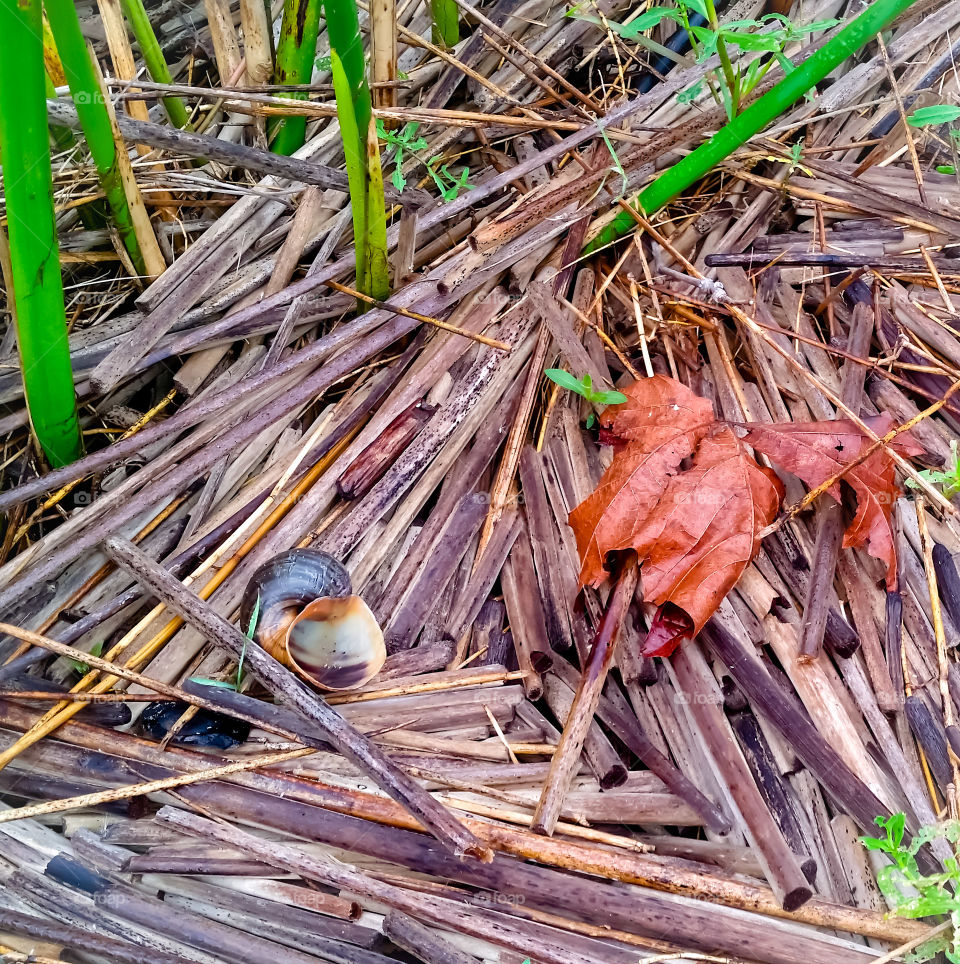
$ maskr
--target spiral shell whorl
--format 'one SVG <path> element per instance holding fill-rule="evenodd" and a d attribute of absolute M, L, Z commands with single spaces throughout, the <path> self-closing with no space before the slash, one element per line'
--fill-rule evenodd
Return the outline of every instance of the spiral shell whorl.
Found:
<path fill-rule="evenodd" d="M 353 595 L 349 573 L 341 563 L 327 553 L 306 549 L 293 549 L 278 556 L 257 569 L 247 585 L 241 605 L 240 628 L 247 631 L 259 603 L 259 611 L 252 639 L 261 647 L 314 685 L 324 689 L 346 689 L 363 685 L 380 670 L 386 655 L 382 633 L 376 619 L 361 598 Z"/>

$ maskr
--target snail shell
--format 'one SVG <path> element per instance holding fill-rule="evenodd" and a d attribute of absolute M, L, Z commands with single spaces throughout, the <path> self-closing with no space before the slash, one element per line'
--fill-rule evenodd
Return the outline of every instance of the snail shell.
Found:
<path fill-rule="evenodd" d="M 375 617 L 360 597 L 353 595 L 349 574 L 342 564 L 327 553 L 306 549 L 294 549 L 279 555 L 256 570 L 247 585 L 241 605 L 241 629 L 247 631 L 259 600 L 259 613 L 252 638 L 268 652 L 312 684 L 322 689 L 337 690 L 361 686 L 377 675 L 386 657 L 383 635 Z"/>

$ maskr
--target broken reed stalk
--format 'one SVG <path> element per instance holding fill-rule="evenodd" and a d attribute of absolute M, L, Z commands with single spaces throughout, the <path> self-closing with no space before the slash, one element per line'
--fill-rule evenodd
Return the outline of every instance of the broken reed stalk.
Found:
<path fill-rule="evenodd" d="M 408 890 L 379 880 L 359 871 L 352 865 L 320 856 L 308 855 L 296 847 L 281 843 L 265 841 L 236 827 L 228 826 L 167 806 L 158 811 L 157 820 L 182 832 L 234 846 L 275 867 L 293 871 L 307 879 L 348 891 L 413 915 L 418 919 L 487 940 L 491 939 L 522 954 L 539 950 L 525 935 L 521 927 L 508 928 L 499 923 L 489 911 L 426 893 Z M 545 958 L 565 962 L 573 958 Z"/>
<path fill-rule="evenodd" d="M 56 799 L 0 811 L 0 824 L 78 809 L 96 808 L 104 804 L 133 798 L 211 780 L 215 780 L 251 770 L 283 764 L 316 753 L 312 747 L 299 747 L 241 760 L 185 774 L 175 774 L 168 777 L 80 795 L 63 799 Z"/>
<path fill-rule="evenodd" d="M 482 344 L 507 352 L 513 350 L 509 344 L 451 324 L 445 321 L 418 313 L 399 306 L 390 305 L 350 287 L 329 279 L 325 284 L 337 291 L 350 295 L 367 304 L 381 309 L 431 325 L 442 330 L 457 334 Z"/>
<path fill-rule="evenodd" d="M 397 5 L 395 0 L 371 0 L 369 7 L 371 58 L 371 74 L 374 85 L 372 92 L 373 105 L 377 108 L 396 108 L 398 103 L 396 82 L 397 78 Z M 390 130 L 400 125 L 395 120 L 385 120 L 383 125 Z"/>
<path fill-rule="evenodd" d="M 114 964 L 141 964 L 144 959 L 143 949 L 127 941 L 93 932 L 85 928 L 62 923 L 47 916 L 34 916 L 0 907 L 0 929 L 5 933 L 17 934 L 37 940 L 77 949 L 83 948 L 85 952 L 99 957 Z M 183 958 L 151 946 L 149 954 L 152 964 L 181 964 Z M 13 953 L 4 953 L 4 961 L 40 962 L 52 959 L 36 957 L 33 953 L 21 957 Z"/>
<path fill-rule="evenodd" d="M 608 671 L 612 665 L 617 641 L 638 582 L 638 562 L 636 554 L 631 552 L 623 564 L 597 632 L 594 642 L 583 668 L 580 682 L 556 752 L 552 758 L 550 770 L 535 812 L 533 829 L 551 835 L 560 816 L 564 798 L 579 764 L 581 751 L 599 702 Z"/>
<path fill-rule="evenodd" d="M 496 889 L 496 880 L 512 879 L 515 871 L 536 876 L 555 868 L 695 898 L 764 915 L 867 936 L 899 944 L 926 931 L 920 923 L 900 918 L 887 919 L 880 913 L 814 899 L 793 912 L 784 911 L 766 885 L 678 865 L 655 854 L 613 851 L 558 837 L 545 837 L 520 828 L 464 817 L 464 823 L 496 850 L 546 867 L 496 860 L 492 864 L 458 861 L 420 833 L 403 833 L 420 829 L 414 819 L 399 805 L 374 793 L 347 789 L 315 778 L 309 781 L 281 771 L 237 775 L 236 785 L 203 782 L 182 795 L 222 815 L 283 831 L 296 824 L 304 837 L 409 866 L 413 870 Z M 172 768 L 191 771 L 209 767 L 210 755 L 181 747 L 167 747 L 165 751 L 126 732 L 112 732 L 110 754 L 160 769 L 159 775 L 169 775 Z M 63 746 L 71 749 L 70 773 L 80 775 L 88 760 L 106 760 L 103 728 L 73 723 L 62 732 Z M 0 720 L 4 727 L 22 729 L 29 725 L 29 709 L 0 703 Z M 389 847 L 389 841 L 405 837 L 418 854 L 425 853 L 428 864 L 409 863 L 410 849 Z M 621 891 L 625 913 L 635 913 L 637 895 Z M 220 694 L 233 698 L 238 694 L 223 689 Z"/>
<path fill-rule="evenodd" d="M 321 0 L 285 0 L 279 40 L 277 47 L 274 83 L 280 85 L 305 85 L 310 83 L 314 65 L 322 6 Z M 282 155 L 291 155 L 305 144 L 306 116 L 271 119 L 268 128 L 272 151 Z M 307 94 L 291 92 L 281 96 L 294 99 L 307 100 Z"/>
<path fill-rule="evenodd" d="M 143 275 L 148 272 L 136 233 L 134 222 L 124 187 L 113 130 L 101 86 L 81 30 L 75 6 L 70 0 L 48 0 L 45 7 L 83 130 L 119 235 L 136 273 Z"/>
<path fill-rule="evenodd" d="M 243 35 L 243 49 L 247 86 L 260 87 L 268 82 L 273 72 L 273 44 L 272 25 L 269 13 L 269 5 L 262 0 L 240 0 L 240 12 Z"/>
<path fill-rule="evenodd" d="M 129 23 L 141 52 L 150 77 L 156 84 L 173 85 L 173 79 L 143 4 L 143 0 L 120 0 L 124 14 Z M 171 124 L 183 130 L 189 126 L 189 113 L 184 102 L 179 96 L 165 95 L 160 98 Z"/>
<path fill-rule="evenodd" d="M 2 157 L 13 291 L 7 293 L 15 312 L 25 397 L 34 432 L 46 458 L 55 469 L 79 458 L 82 450 L 71 365 L 52 194 L 52 178 L 45 104 L 45 85 L 40 0 L 0 5 L 0 25 L 4 39 L 0 63 L 0 153 Z"/>
<path fill-rule="evenodd" d="M 350 188 L 356 264 L 356 288 L 373 298 L 384 299 L 389 295 L 390 288 L 384 193 L 381 162 L 356 4 L 356 0 L 332 0 L 326 4 L 327 27 L 331 50 L 331 65 L 341 136 Z"/>
<path fill-rule="evenodd" d="M 728 157 L 814 87 L 845 60 L 870 42 L 894 19 L 910 7 L 916 0 L 876 0 L 871 5 L 768 91 L 706 141 L 667 170 L 640 193 L 638 208 L 650 216 Z M 584 248 L 584 255 L 613 242 L 634 229 L 634 222 L 629 212 L 621 211 L 614 220 Z"/>
<path fill-rule="evenodd" d="M 371 776 L 384 791 L 405 807 L 432 832 L 443 845 L 458 855 L 469 855 L 482 860 L 492 860 L 492 851 L 469 831 L 441 804 L 410 778 L 375 746 L 358 732 L 335 710 L 260 647 L 248 645 L 247 638 L 156 562 L 127 540 L 111 537 L 104 546 L 109 556 L 194 628 L 257 676 L 272 693 L 298 712 L 307 724 L 315 727 L 342 753 Z"/>
<path fill-rule="evenodd" d="M 802 660 L 815 659 L 821 651 L 831 599 L 830 591 L 835 577 L 838 557 L 844 530 L 842 506 L 834 501 L 825 505 L 821 503 L 817 520 L 817 530 L 809 583 L 804 605 L 804 618 L 800 636 L 799 655 Z M 858 410 L 862 396 L 874 325 L 874 307 L 858 302 L 854 307 L 849 325 L 847 350 L 850 354 L 841 371 L 840 399 L 847 408 Z M 864 359 L 863 363 L 854 359 Z"/>

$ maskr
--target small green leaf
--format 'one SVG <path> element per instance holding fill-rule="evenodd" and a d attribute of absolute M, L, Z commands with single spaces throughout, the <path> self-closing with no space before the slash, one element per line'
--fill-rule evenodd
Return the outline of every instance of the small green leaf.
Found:
<path fill-rule="evenodd" d="M 960 117 L 960 106 L 942 104 L 919 108 L 907 117 L 908 124 L 915 127 L 933 126 L 952 122 Z"/>
<path fill-rule="evenodd" d="M 544 373 L 547 377 L 561 387 L 585 397 L 586 395 L 586 388 L 584 383 L 568 372 L 562 369 L 547 369 Z"/>
<path fill-rule="evenodd" d="M 682 20 L 677 10 L 660 7 L 652 7 L 628 24 L 624 25 L 608 21 L 610 27 L 613 32 L 619 34 L 624 40 L 633 40 L 640 34 L 658 25 L 665 19 L 681 24 Z M 599 22 L 592 18 L 580 18 L 584 19 L 590 19 L 594 22 Z"/>
<path fill-rule="evenodd" d="M 744 50 L 774 52 L 780 50 L 780 42 L 775 36 L 767 34 L 753 34 L 736 31 L 721 30 L 721 36 L 726 42 L 734 44 Z"/>
<path fill-rule="evenodd" d="M 689 103 L 696 99 L 702 92 L 704 84 L 704 80 L 702 78 L 685 90 L 677 94 L 676 99 L 678 103 L 683 104 Z"/>
<path fill-rule="evenodd" d="M 683 6 L 694 11 L 706 20 L 710 19 L 707 7 L 705 0 L 682 0 Z"/>
<path fill-rule="evenodd" d="M 936 167 L 936 171 L 943 174 L 948 174 L 952 175 L 956 174 L 956 168 L 952 165 L 939 165 Z"/>
<path fill-rule="evenodd" d="M 607 405 L 620 404 L 627 401 L 627 396 L 621 392 L 614 390 L 596 392 L 593 400 L 600 404 Z"/>
<path fill-rule="evenodd" d="M 68 663 L 82 676 L 84 676 L 91 671 L 90 663 L 69 657 L 65 657 Z M 88 652 L 91 656 L 97 657 L 101 656 L 104 648 L 104 641 L 101 640 L 94 643 L 90 648 Z"/>
<path fill-rule="evenodd" d="M 899 847 L 903 839 L 905 824 L 905 814 L 901 813 L 897 813 L 890 817 L 887 823 L 886 828 L 895 846 Z"/>
<path fill-rule="evenodd" d="M 202 677 L 191 677 L 188 681 L 202 685 L 231 690 L 237 690 L 234 682 Z"/>

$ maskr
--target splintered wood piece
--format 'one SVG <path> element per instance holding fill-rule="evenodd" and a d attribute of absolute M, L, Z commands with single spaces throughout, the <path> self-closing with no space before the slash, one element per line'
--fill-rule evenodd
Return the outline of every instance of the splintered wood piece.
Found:
<path fill-rule="evenodd" d="M 573 640 L 569 614 L 571 604 L 562 584 L 559 554 L 562 549 L 560 538 L 547 498 L 542 475 L 542 457 L 533 446 L 527 446 L 522 453 L 518 464 L 524 500 L 524 513 L 540 588 L 550 645 L 554 650 L 561 651 L 571 648 Z"/>
<path fill-rule="evenodd" d="M 448 940 L 408 915 L 393 909 L 384 918 L 382 927 L 384 934 L 396 945 L 426 964 L 476 964 L 477 958 L 458 949 Z"/>
<path fill-rule="evenodd" d="M 851 770 L 831 744 L 826 741 L 800 706 L 799 701 L 771 676 L 763 666 L 719 620 L 714 618 L 702 634 L 733 677 L 754 708 L 773 724 L 794 749 L 800 759 L 810 768 L 833 798 L 854 818 L 865 832 L 871 832 L 876 816 L 888 813 L 887 809 L 868 786 Z"/>
<path fill-rule="evenodd" d="M 525 689 L 529 699 L 538 700 L 542 694 L 540 675 L 548 669 L 554 658 L 547 634 L 544 610 L 537 582 L 532 552 L 526 527 L 521 524 L 519 534 L 501 571 L 501 580 L 510 628 L 516 647 L 518 662 L 521 669 L 528 674 L 525 678 Z"/>
<path fill-rule="evenodd" d="M 538 803 L 534 821 L 534 829 L 548 835 L 553 833 L 567 792 L 576 770 L 585 739 L 601 696 L 606 677 L 613 662 L 618 635 L 637 584 L 638 568 L 636 555 L 631 552 L 622 567 L 587 660 L 583 667 L 581 678 L 557 751 L 552 759 L 549 773 Z"/>
<path fill-rule="evenodd" d="M 817 532 L 807 593 L 804 603 L 804 617 L 799 653 L 801 659 L 812 659 L 818 657 L 822 644 L 833 583 L 844 529 L 842 507 L 834 501 L 818 509 Z M 853 359 L 868 359 L 875 320 L 872 306 L 859 303 L 854 306 L 850 325 L 847 348 L 850 356 L 841 373 L 840 397 L 842 404 L 848 408 L 859 409 L 867 367 Z"/>
<path fill-rule="evenodd" d="M 719 689 L 701 653 L 690 645 L 680 648 L 672 657 L 669 665 L 680 685 L 680 691 L 686 711 L 694 722 L 694 731 L 699 735 L 717 773 L 739 812 L 753 849 L 764 869 L 765 877 L 786 910 L 793 910 L 807 902 L 813 893 L 797 855 L 791 849 L 759 790 L 728 725 L 720 704 Z"/>

